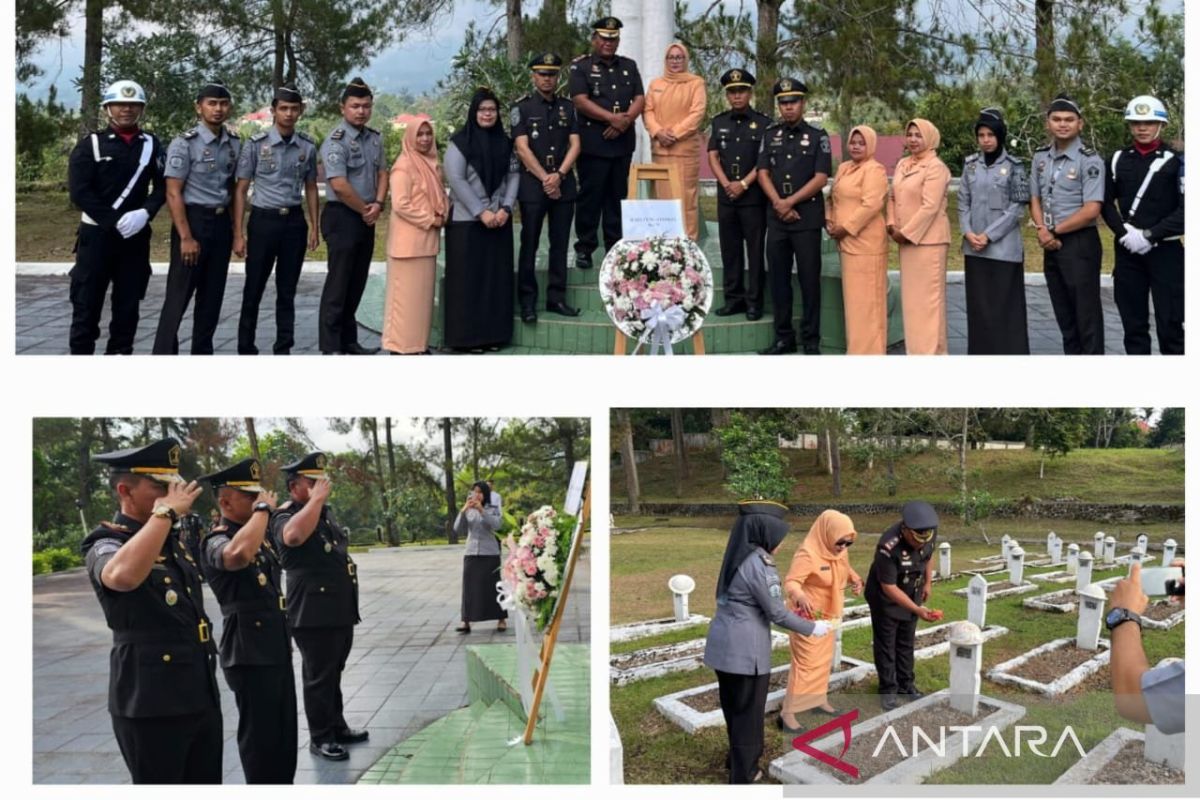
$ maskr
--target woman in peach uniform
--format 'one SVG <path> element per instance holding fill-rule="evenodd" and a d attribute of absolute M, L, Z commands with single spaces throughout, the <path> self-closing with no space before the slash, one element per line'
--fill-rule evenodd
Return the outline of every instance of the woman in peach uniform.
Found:
<path fill-rule="evenodd" d="M 704 79 L 688 72 L 689 53 L 681 43 L 673 43 L 666 51 L 664 75 L 650 82 L 642 121 L 652 141 L 652 159 L 655 164 L 676 164 L 684 193 L 682 200 L 687 236 L 695 241 L 699 236 L 698 205 L 699 160 L 701 150 L 698 132 L 706 110 L 706 92 Z M 665 197 L 670 190 L 663 181 L 656 184 L 656 197 Z"/>
<path fill-rule="evenodd" d="M 917 118 L 906 126 L 905 142 L 909 155 L 898 162 L 893 177 L 891 194 L 887 209 L 887 232 L 899 245 L 901 294 L 907 354 L 944 354 L 948 353 L 946 325 L 946 267 L 950 236 L 950 225 L 947 213 L 947 193 L 951 177 L 948 169 L 935 153 L 940 141 L 940 132 L 930 121 Z"/>
<path fill-rule="evenodd" d="M 833 186 L 826 224 L 828 235 L 838 242 L 841 260 L 843 297 L 848 354 L 882 355 L 886 353 L 888 276 L 887 271 L 888 239 L 883 215 L 888 189 L 886 170 L 874 157 L 878 136 L 870 126 L 861 125 L 851 129 L 846 148 L 851 159 L 840 163 Z"/>

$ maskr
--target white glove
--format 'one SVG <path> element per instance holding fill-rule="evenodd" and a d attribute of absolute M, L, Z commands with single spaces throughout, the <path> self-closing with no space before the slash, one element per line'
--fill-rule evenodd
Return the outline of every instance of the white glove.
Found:
<path fill-rule="evenodd" d="M 123 237 L 127 239 L 135 235 L 143 229 L 149 220 L 149 213 L 144 209 L 137 209 L 124 214 L 118 221 L 116 227 L 118 231 Z"/>
<path fill-rule="evenodd" d="M 1147 239 L 1143 231 L 1127 225 L 1127 232 L 1120 240 L 1121 245 L 1131 252 L 1141 255 L 1148 253 L 1152 249 L 1152 245 Z"/>
<path fill-rule="evenodd" d="M 831 631 L 831 626 L 826 621 L 815 621 L 813 624 L 813 630 L 808 636 L 819 637 L 827 635 Z"/>

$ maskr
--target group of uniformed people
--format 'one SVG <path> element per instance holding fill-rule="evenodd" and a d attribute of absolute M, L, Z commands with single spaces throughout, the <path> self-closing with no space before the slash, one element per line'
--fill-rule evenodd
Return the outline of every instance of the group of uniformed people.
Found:
<path fill-rule="evenodd" d="M 341 678 L 359 618 L 357 575 L 346 532 L 335 522 L 326 504 L 330 490 L 325 454 L 316 451 L 284 467 L 290 499 L 277 506 L 275 494 L 263 487 L 261 464 L 251 457 L 187 483 L 179 474 L 181 445 L 170 437 L 143 447 L 93 455 L 93 460 L 108 465 L 120 511 L 89 534 L 82 545 L 87 572 L 112 634 L 108 704 L 119 749 L 135 783 L 219 783 L 222 779 L 222 717 L 216 671 L 218 660 L 238 708 L 237 743 L 247 783 L 292 783 L 297 762 L 297 709 L 291 645 L 293 639 L 301 651 L 304 700 L 312 754 L 331 761 L 349 758 L 344 745 L 367 741 L 368 731 L 351 729 L 343 717 Z M 206 484 L 214 491 L 220 518 L 203 534 L 191 509 Z M 202 585 L 208 582 L 224 618 L 219 648 L 204 606 Z"/>

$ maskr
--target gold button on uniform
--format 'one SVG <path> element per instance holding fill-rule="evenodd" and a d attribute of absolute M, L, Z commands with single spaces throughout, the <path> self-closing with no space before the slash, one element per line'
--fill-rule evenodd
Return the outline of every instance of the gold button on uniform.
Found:
<path fill-rule="evenodd" d="M 170 662 L 171 660 L 171 655 L 169 654 L 163 654 L 162 658 L 163 662 Z"/>

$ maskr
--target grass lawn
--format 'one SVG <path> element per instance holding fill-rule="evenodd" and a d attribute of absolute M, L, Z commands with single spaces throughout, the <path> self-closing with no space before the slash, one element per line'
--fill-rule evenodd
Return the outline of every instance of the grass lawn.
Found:
<path fill-rule="evenodd" d="M 626 783 L 720 783 L 727 780 L 723 765 L 727 744 L 724 728 L 712 728 L 691 737 L 653 709 L 654 697 L 715 681 L 711 670 L 701 669 L 611 688 L 611 709 L 623 740 Z M 726 527 L 669 527 L 670 540 L 662 529 L 613 536 L 611 547 L 613 624 L 671 615 L 671 601 L 665 580 L 679 571 L 692 575 L 698 584 L 688 603 L 692 611 L 712 615 L 716 577 L 727 534 Z M 1069 694 L 1053 701 L 983 680 L 982 694 L 1025 705 L 1028 711 L 1018 725 L 1045 725 L 1049 738 L 1039 749 L 1048 755 L 1068 723 L 1087 750 L 1119 726 L 1142 728 L 1115 715 L 1106 669 Z M 1069 741 L 1055 758 L 1031 756 L 1026 745 L 1021 760 L 1008 759 L 993 743 L 981 758 L 965 758 L 925 782 L 947 784 L 1049 784 L 1077 760 L 1078 754 Z M 983 670 L 1057 637 L 1074 636 L 1078 615 L 1031 611 L 1020 606 L 1025 594 L 990 601 L 986 622 L 1007 627 L 1010 633 L 984 644 Z M 835 709 L 860 709 L 860 721 L 880 713 L 875 678 L 830 696 Z M 1144 640 L 1150 662 L 1184 654 L 1184 625 L 1168 631 L 1146 630 Z M 944 610 L 948 621 L 966 618 L 966 599 L 954 596 L 952 590 L 966 585 L 967 577 L 935 583 L 930 606 Z M 916 662 L 917 685 L 925 692 L 948 687 L 948 656 Z M 848 656 L 872 661 L 870 626 L 844 632 L 843 648 Z M 956 570 L 968 566 L 968 559 L 998 552 L 998 544 L 989 547 L 981 542 L 954 541 L 953 559 Z M 614 653 L 677 640 L 702 637 L 707 629 L 703 624 L 682 632 L 612 646 Z M 766 731 L 766 751 L 762 766 L 791 749 L 790 738 L 778 730 L 769 716 Z M 850 552 L 853 565 L 864 576 L 877 536 L 862 536 Z M 779 558 L 782 572 L 801 539 L 796 533 L 786 539 Z M 1147 529 L 1156 544 L 1171 533 L 1182 539 L 1182 527 L 1177 531 Z M 1096 581 L 1125 572 L 1123 568 L 1095 572 Z M 828 717 L 801 719 L 807 728 L 828 721 Z M 774 652 L 775 664 L 787 663 L 787 649 Z M 1087 537 L 1064 533 L 1057 519 L 1053 528 L 1069 540 Z M 688 547 L 679 547 L 679 536 L 689 536 Z M 1011 727 L 1004 737 L 1011 749 L 1013 743 Z M 1126 534 L 1123 546 L 1132 542 L 1132 534 Z M 1029 568 L 1027 574 L 1051 568 Z M 619 519 L 621 526 L 638 520 Z M 708 520 L 691 520 L 705 526 Z"/>
<path fill-rule="evenodd" d="M 988 490 L 996 500 L 1075 498 L 1084 501 L 1108 503 L 1184 503 L 1184 455 L 1182 449 L 1079 449 L 1060 457 L 1046 460 L 1044 478 L 1039 478 L 1040 453 L 1033 450 L 972 450 L 967 455 L 968 483 L 971 488 Z M 843 449 L 842 495 L 831 497 L 832 479 L 816 462 L 816 451 L 783 450 L 789 476 L 795 481 L 788 499 L 794 503 L 900 502 L 916 496 L 934 502 L 952 501 L 958 496 L 958 455 L 952 451 L 932 450 L 908 455 L 896 463 L 897 496 L 887 497 L 885 465 L 877 459 L 872 470 Z M 657 456 L 637 465 L 642 502 L 730 502 L 739 499 L 728 493 L 722 484 L 722 468 L 715 449 L 688 450 L 690 476 L 684 483 L 685 497 L 675 496 L 675 469 L 673 456 Z M 613 500 L 626 499 L 624 473 L 618 465 L 610 471 Z"/>

